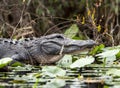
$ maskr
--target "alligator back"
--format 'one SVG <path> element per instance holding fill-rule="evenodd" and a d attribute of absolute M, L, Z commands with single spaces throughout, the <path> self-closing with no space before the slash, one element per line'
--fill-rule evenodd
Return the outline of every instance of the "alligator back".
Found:
<path fill-rule="evenodd" d="M 21 42 L 17 40 L 6 39 L 4 38 L 0 38 L 0 60 L 2 58 L 9 57 L 13 59 L 17 60 L 21 62 L 30 61 L 28 60 L 30 56 L 29 57 L 29 52 L 25 49 L 24 44 L 25 46 L 25 42 Z"/>

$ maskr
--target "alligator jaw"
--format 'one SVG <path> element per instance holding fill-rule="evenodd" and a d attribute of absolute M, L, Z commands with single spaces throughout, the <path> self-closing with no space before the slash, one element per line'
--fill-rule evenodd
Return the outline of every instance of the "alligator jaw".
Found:
<path fill-rule="evenodd" d="M 42 38 L 41 45 L 41 51 L 49 55 L 55 55 L 64 54 L 62 55 L 67 54 L 73 53 L 77 51 L 81 51 L 87 48 L 90 48 L 94 46 L 95 44 L 96 46 L 96 42 L 93 40 L 75 40 L 68 38 L 67 39 L 64 35 L 58 34 L 54 35 L 56 34 L 52 35 L 50 35 L 46 37 L 43 39 Z"/>
<path fill-rule="evenodd" d="M 67 40 L 67 41 L 66 45 L 62 46 L 64 47 L 62 51 L 60 51 L 64 54 L 69 54 L 78 52 L 83 50 L 86 49 L 92 48 L 95 44 L 96 46 L 96 42 L 92 40 L 74 40 L 71 39 Z"/>
<path fill-rule="evenodd" d="M 65 54 L 75 54 L 79 52 L 88 49 L 86 48 L 91 48 L 92 47 L 96 44 L 95 41 L 91 40 L 75 40 L 69 39 L 65 41 L 63 45 L 63 42 L 58 42 L 60 43 L 56 42 L 58 43 L 54 43 L 58 45 L 54 45 L 55 50 L 56 49 L 54 52 L 54 48 L 51 54 L 50 52 L 47 58 L 46 56 L 47 59 L 48 57 L 47 61 L 41 61 L 45 63 L 44 64 L 48 63 L 52 63 L 56 62 L 62 58 Z M 56 51 L 57 50 L 59 51 Z"/>

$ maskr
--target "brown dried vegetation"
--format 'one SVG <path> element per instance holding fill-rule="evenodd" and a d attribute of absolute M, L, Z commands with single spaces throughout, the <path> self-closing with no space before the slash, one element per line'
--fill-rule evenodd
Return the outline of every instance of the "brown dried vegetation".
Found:
<path fill-rule="evenodd" d="M 103 43 L 107 46 L 119 45 L 120 43 L 120 19 L 119 21 L 120 15 L 120 0 L 69 0 L 71 1 L 65 0 L 17 0 L 1 0 L 0 3 L 0 35 L 1 37 L 12 38 L 16 38 L 18 39 L 22 37 L 30 37 L 34 36 L 38 37 L 44 35 L 53 33 L 57 32 L 58 33 L 63 33 L 74 23 L 78 25 L 79 29 L 79 31 L 77 35 L 78 37 L 82 35 L 84 39 L 85 38 L 90 38 L 95 40 L 99 42 L 99 43 Z"/>

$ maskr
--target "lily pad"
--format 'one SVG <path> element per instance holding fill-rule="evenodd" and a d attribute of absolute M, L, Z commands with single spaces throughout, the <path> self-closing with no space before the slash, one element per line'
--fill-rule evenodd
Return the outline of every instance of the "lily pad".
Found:
<path fill-rule="evenodd" d="M 106 59 L 106 63 L 108 64 L 112 64 L 114 60 L 115 61 L 116 60 L 116 56 L 119 52 L 120 50 L 118 49 L 114 49 L 112 50 L 108 50 L 104 52 L 100 53 L 95 56 L 99 56 L 97 57 L 102 58 L 101 62 L 102 60 L 104 62 L 103 58 L 104 59 Z"/>
<path fill-rule="evenodd" d="M 87 57 L 76 60 L 73 64 L 70 65 L 70 68 L 80 68 L 85 66 L 86 65 L 90 64 L 94 62 L 95 58 L 91 56 L 87 56 Z"/>
<path fill-rule="evenodd" d="M 107 71 L 106 74 L 108 75 L 112 75 L 114 77 L 120 77 L 120 69 L 111 69 Z"/>
<path fill-rule="evenodd" d="M 112 49 L 114 50 L 109 50 L 98 54 L 95 56 L 98 56 L 102 58 L 111 57 L 117 54 L 118 52 L 119 54 L 120 49 Z"/>
<path fill-rule="evenodd" d="M 55 66 L 44 66 L 42 70 L 44 76 L 45 75 L 46 75 L 50 77 L 54 77 L 61 76 L 65 76 L 66 72 L 66 71 L 59 67 Z"/>
<path fill-rule="evenodd" d="M 71 63 L 72 65 L 72 55 L 65 55 L 62 59 L 57 62 L 57 65 L 61 67 L 69 67 L 70 65 Z"/>
<path fill-rule="evenodd" d="M 50 82 L 46 82 L 48 83 L 44 86 L 42 87 L 45 88 L 51 88 L 49 87 L 54 88 L 60 88 L 64 86 L 65 86 L 65 80 L 59 79 L 51 79 Z"/>
<path fill-rule="evenodd" d="M 2 68 L 8 65 L 13 59 L 11 58 L 7 58 L 9 57 L 0 59 L 0 68 Z"/>

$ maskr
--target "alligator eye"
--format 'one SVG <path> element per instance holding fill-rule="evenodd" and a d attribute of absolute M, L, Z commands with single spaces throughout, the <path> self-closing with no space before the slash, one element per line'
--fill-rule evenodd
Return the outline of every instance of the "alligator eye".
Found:
<path fill-rule="evenodd" d="M 59 39 L 64 39 L 64 37 L 59 35 L 55 37 Z"/>

